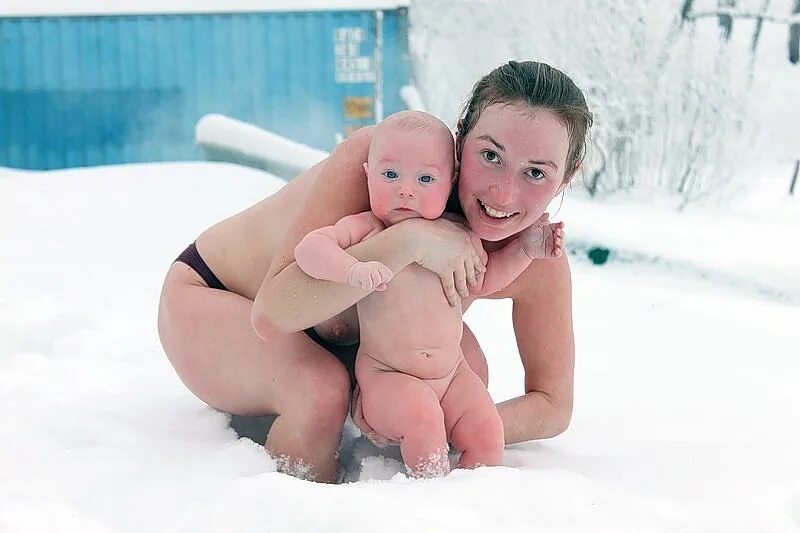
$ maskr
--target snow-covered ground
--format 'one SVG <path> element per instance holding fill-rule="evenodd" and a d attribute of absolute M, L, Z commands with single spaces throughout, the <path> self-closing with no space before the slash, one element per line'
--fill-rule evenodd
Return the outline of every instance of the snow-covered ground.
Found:
<path fill-rule="evenodd" d="M 747 215 L 696 210 L 684 214 L 616 199 L 614 204 L 590 204 L 568 194 L 559 213 L 576 245 L 573 266 L 577 353 L 575 414 L 569 431 L 553 440 L 508 446 L 504 467 L 454 472 L 443 480 L 410 480 L 402 475 L 395 455 L 383 456 L 348 429 L 343 456 L 351 483 L 335 486 L 310 483 L 279 474 L 260 446 L 229 429 L 228 417 L 205 406 L 183 387 L 164 356 L 156 335 L 156 306 L 162 278 L 173 258 L 205 227 L 280 188 L 281 181 L 261 172 L 223 163 L 137 165 L 40 173 L 0 170 L 0 477 L 0 531 L 138 532 L 143 531 L 593 531 L 800 532 L 800 333 L 800 249 L 797 245 L 800 199 L 786 199 L 781 210 Z M 521 371 L 510 325 L 509 302 L 477 302 L 466 317 L 489 357 L 492 396 L 498 401 L 521 393 Z M 610 245 L 616 252 L 604 267 L 593 266 L 582 253 L 587 245 Z"/>

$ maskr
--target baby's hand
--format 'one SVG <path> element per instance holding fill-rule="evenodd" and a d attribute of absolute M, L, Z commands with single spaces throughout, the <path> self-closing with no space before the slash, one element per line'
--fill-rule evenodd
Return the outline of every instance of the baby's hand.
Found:
<path fill-rule="evenodd" d="M 532 226 L 521 232 L 519 237 L 525 254 L 532 259 L 542 259 L 559 257 L 563 254 L 564 244 L 564 222 L 550 223 L 548 213 L 544 213 Z"/>
<path fill-rule="evenodd" d="M 387 283 L 393 278 L 393 273 L 387 266 L 380 262 L 373 261 L 367 262 L 358 262 L 353 264 L 349 269 L 347 273 L 347 280 L 349 285 L 355 287 L 368 290 L 375 290 L 382 291 L 386 289 Z"/>

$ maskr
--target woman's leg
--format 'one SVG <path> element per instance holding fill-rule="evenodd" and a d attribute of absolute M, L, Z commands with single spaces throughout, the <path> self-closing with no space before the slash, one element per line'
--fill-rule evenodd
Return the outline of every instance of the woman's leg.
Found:
<path fill-rule="evenodd" d="M 261 340 L 249 325 L 252 301 L 230 292 L 208 288 L 197 273 L 185 264 L 177 262 L 169 270 L 162 290 L 158 321 L 160 339 L 167 355 L 182 380 L 193 393 L 212 407 L 234 414 L 249 415 L 278 414 L 265 444 L 268 451 L 277 460 L 279 468 L 292 474 L 327 482 L 335 480 L 337 469 L 336 454 L 343 424 L 349 404 L 350 382 L 346 369 L 333 355 L 313 342 L 303 332 L 290 334 L 277 333 L 267 341 Z"/>
<path fill-rule="evenodd" d="M 461 344 L 462 351 L 465 359 L 471 368 L 478 376 L 486 387 L 488 384 L 488 365 L 484 354 L 476 338 L 466 323 L 464 323 Z"/>

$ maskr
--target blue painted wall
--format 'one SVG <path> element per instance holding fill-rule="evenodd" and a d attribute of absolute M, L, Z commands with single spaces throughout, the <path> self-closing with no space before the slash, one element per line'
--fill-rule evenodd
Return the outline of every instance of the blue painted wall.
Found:
<path fill-rule="evenodd" d="M 375 48 L 376 18 L 373 11 L 336 11 L 227 14 L 0 18 L 0 166 L 42 169 L 147 161 L 201 159 L 200 150 L 194 146 L 194 125 L 206 113 L 220 113 L 258 125 L 317 148 L 332 149 L 337 134 L 345 135 L 355 127 L 375 122 L 373 117 L 362 116 L 370 110 L 359 97 L 368 97 L 370 106 L 375 92 L 368 65 Z M 383 90 L 385 115 L 404 108 L 398 90 L 410 80 L 407 40 L 407 11 L 403 8 L 383 12 Z M 361 112 L 345 114 L 345 102 L 354 97 Z"/>

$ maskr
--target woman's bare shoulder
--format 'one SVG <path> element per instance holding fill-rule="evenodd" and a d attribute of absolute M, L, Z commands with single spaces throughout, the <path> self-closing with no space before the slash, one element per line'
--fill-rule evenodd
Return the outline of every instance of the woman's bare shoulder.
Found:
<path fill-rule="evenodd" d="M 270 275 L 274 275 L 294 260 L 293 251 L 298 242 L 309 232 L 324 226 L 335 224 L 342 217 L 369 210 L 369 199 L 363 165 L 366 162 L 374 127 L 365 127 L 356 131 L 335 148 L 328 158 L 314 168 L 308 177 L 310 182 L 302 198 L 285 207 L 287 212 L 292 214 L 285 230 L 282 234 L 270 270 Z"/>

